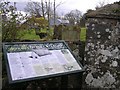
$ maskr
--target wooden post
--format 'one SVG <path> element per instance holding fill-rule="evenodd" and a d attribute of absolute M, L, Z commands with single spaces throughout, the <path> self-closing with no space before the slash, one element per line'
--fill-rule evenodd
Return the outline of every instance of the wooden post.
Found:
<path fill-rule="evenodd" d="M 67 90 L 68 86 L 68 75 L 64 75 L 66 76 L 61 76 L 61 90 L 65 89 L 66 90 Z"/>

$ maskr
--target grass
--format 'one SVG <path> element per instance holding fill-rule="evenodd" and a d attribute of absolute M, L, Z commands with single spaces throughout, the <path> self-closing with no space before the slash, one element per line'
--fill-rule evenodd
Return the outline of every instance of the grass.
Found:
<path fill-rule="evenodd" d="M 39 40 L 40 39 L 38 35 L 37 36 L 34 29 L 30 30 L 29 31 L 27 30 L 22 31 L 23 37 L 22 35 L 21 40 Z"/>
<path fill-rule="evenodd" d="M 28 31 L 29 30 L 26 30 L 22 31 L 21 35 L 22 34 L 21 40 L 41 40 L 38 34 L 37 36 L 34 29 L 32 29 Z M 81 28 L 80 39 L 82 41 L 86 41 L 86 28 Z M 46 32 L 49 33 L 49 36 L 46 38 L 49 39 L 47 38 L 52 39 L 53 33 L 53 28 L 51 28 L 50 31 L 46 31 L 45 29 L 41 30 L 41 32 L 46 33 Z"/>
<path fill-rule="evenodd" d="M 80 39 L 82 41 L 86 41 L 86 28 L 81 28 Z"/>
<path fill-rule="evenodd" d="M 29 30 L 25 30 L 21 32 L 22 35 L 21 40 L 43 40 L 41 39 L 40 39 L 39 35 L 36 35 L 35 30 L 36 29 L 30 29 L 32 30 L 27 31 Z M 49 33 L 48 37 L 45 38 L 52 37 L 53 33 L 53 29 L 51 28 L 48 32 L 46 29 L 42 29 L 41 32 L 44 33 Z"/>

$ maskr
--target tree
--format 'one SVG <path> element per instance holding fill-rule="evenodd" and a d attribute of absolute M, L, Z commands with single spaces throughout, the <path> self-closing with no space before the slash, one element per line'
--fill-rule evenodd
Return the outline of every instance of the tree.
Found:
<path fill-rule="evenodd" d="M 25 11 L 30 12 L 30 14 L 36 16 L 41 17 L 41 16 L 45 18 L 46 16 L 47 18 L 49 12 L 49 14 L 53 14 L 53 11 L 52 6 L 50 2 L 50 0 L 48 2 L 46 1 L 41 0 L 41 2 L 28 2 L 25 8 Z"/>
<path fill-rule="evenodd" d="M 50 4 L 50 0 L 47 2 L 46 2 L 42 0 L 40 1 L 42 2 L 28 2 L 25 8 L 25 11 L 30 12 L 31 15 L 39 18 L 42 17 L 43 17 L 45 20 L 47 16 L 48 22 L 48 30 L 49 28 L 49 20 L 53 13 L 52 10 L 53 12 L 51 5 Z"/>
<path fill-rule="evenodd" d="M 54 5 L 53 3 L 54 9 L 54 26 L 56 22 L 55 23 L 56 19 L 56 11 L 57 7 L 61 5 L 62 4 L 64 3 L 60 2 L 60 3 L 56 5 L 56 4 L 55 0 L 54 1 Z"/>
<path fill-rule="evenodd" d="M 63 3 L 61 2 L 60 1 L 57 5 L 55 0 L 53 1 L 55 2 L 51 2 L 50 0 L 47 1 L 41 0 L 41 2 L 28 2 L 25 8 L 25 11 L 30 12 L 31 15 L 38 16 L 40 17 L 41 16 L 45 18 L 47 17 L 48 21 L 48 23 L 50 18 L 54 18 L 54 23 L 55 25 L 55 20 L 57 15 L 56 10 L 58 7 L 59 6 Z"/>
<path fill-rule="evenodd" d="M 25 8 L 25 11 L 29 12 L 32 16 L 33 15 L 40 17 L 42 16 L 42 9 L 41 11 L 42 7 L 41 4 L 38 2 L 28 2 Z M 43 3 L 42 2 L 42 4 L 43 4 Z M 43 14 L 44 16 L 44 13 Z"/>
<path fill-rule="evenodd" d="M 20 27 L 21 20 L 24 20 L 26 18 L 19 12 L 18 14 L 17 9 L 15 6 L 16 4 L 15 2 L 13 7 L 13 5 L 10 5 L 10 2 L 0 2 L 0 6 L 1 10 L 2 14 L 1 12 L 2 18 L 2 40 L 5 41 L 7 40 L 14 41 L 14 39 L 19 39 L 20 37 L 18 32 L 21 30 L 23 29 Z"/>
<path fill-rule="evenodd" d="M 80 11 L 76 9 L 77 10 L 73 10 L 65 15 L 65 18 L 70 21 L 68 22 L 72 25 L 76 24 L 74 23 L 79 24 L 80 22 L 80 18 L 81 20 L 82 15 L 81 11 Z"/>
<path fill-rule="evenodd" d="M 45 17 L 45 12 L 44 14 L 45 9 L 44 11 L 44 5 L 43 0 L 41 0 L 42 12 L 44 19 Z"/>

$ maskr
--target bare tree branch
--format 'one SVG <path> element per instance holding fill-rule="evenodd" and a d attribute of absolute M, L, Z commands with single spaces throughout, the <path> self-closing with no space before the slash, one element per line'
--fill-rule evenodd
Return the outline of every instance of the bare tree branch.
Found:
<path fill-rule="evenodd" d="M 58 5 L 55 6 L 55 8 L 56 8 L 61 5 L 65 3 L 61 1 Z"/>

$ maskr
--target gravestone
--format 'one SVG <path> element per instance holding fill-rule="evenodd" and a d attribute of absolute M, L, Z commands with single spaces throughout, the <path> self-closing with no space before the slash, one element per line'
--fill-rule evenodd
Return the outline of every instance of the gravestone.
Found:
<path fill-rule="evenodd" d="M 53 38 L 55 39 L 69 41 L 67 42 L 79 41 L 80 39 L 80 34 L 81 28 L 78 26 L 70 27 L 61 25 L 57 26 L 55 25 L 54 29 L 54 33 Z"/>
<path fill-rule="evenodd" d="M 116 20 L 117 22 L 115 26 L 108 22 L 104 22 L 104 19 L 102 20 L 103 22 L 99 23 L 101 22 L 98 23 L 97 19 L 93 19 L 93 20 L 89 22 L 86 24 L 87 28 L 87 39 L 85 49 L 85 55 L 84 59 L 85 63 L 86 71 L 84 74 L 84 78 L 85 82 L 83 87 L 87 87 L 85 86 L 96 88 L 120 88 L 120 26 L 119 21 Z"/>
<path fill-rule="evenodd" d="M 61 25 L 57 25 L 59 26 L 55 25 L 54 30 L 53 40 L 54 39 L 56 39 L 61 40 L 62 38 L 62 30 L 63 26 Z"/>
<path fill-rule="evenodd" d="M 75 26 L 71 28 L 69 28 L 65 27 L 62 32 L 62 40 L 69 41 L 69 42 L 78 41 L 80 40 L 80 34 L 81 28 L 79 26 Z"/>
<path fill-rule="evenodd" d="M 80 30 L 64 30 L 62 33 L 62 39 L 66 41 L 79 41 L 80 39 Z M 66 36 L 66 34 L 67 34 L 67 35 Z"/>

